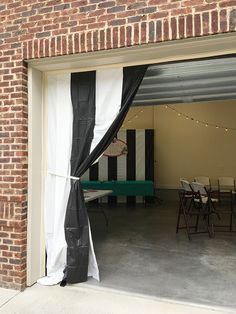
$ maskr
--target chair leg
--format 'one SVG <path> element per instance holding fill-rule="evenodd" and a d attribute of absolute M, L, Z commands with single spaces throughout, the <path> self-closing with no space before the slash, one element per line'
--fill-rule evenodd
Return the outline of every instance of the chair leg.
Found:
<path fill-rule="evenodd" d="M 177 221 L 176 230 L 176 235 L 178 233 L 179 229 L 180 219 L 182 211 L 182 207 L 180 202 L 179 208 Z"/>
<path fill-rule="evenodd" d="M 187 216 L 185 211 L 183 208 L 183 214 L 186 227 L 188 239 L 191 240 L 190 229 Z"/>
<path fill-rule="evenodd" d="M 213 209 L 213 211 L 212 212 L 216 215 L 219 220 L 221 220 L 221 218 L 215 207 L 215 205 L 211 200 L 211 205 Z"/>
<path fill-rule="evenodd" d="M 178 233 L 180 221 L 181 214 L 183 214 L 185 225 L 187 232 L 188 239 L 191 240 L 190 229 L 187 216 L 186 213 L 187 201 L 182 194 L 179 194 L 179 199 L 180 203 L 178 216 L 176 229 L 176 233 Z"/>
<path fill-rule="evenodd" d="M 106 229 L 108 230 L 109 222 L 108 218 L 103 208 L 102 207 L 101 211 L 104 217 L 106 225 Z"/>
<path fill-rule="evenodd" d="M 233 220 L 232 213 L 230 213 L 230 226 L 229 231 L 232 232 L 232 228 Z"/>
<path fill-rule="evenodd" d="M 206 223 L 206 227 L 209 237 L 212 238 L 214 237 L 214 226 L 212 222 L 211 224 L 210 214 L 211 216 L 211 209 L 209 201 L 208 202 L 206 205 L 205 209 L 207 213 L 206 214 L 206 220 L 205 218 Z"/>
<path fill-rule="evenodd" d="M 231 207 L 230 222 L 230 232 L 232 232 L 233 226 L 233 220 L 234 216 L 233 218 L 234 214 L 234 197 L 232 193 L 231 195 Z"/>
<path fill-rule="evenodd" d="M 199 215 L 197 215 L 195 227 L 195 232 L 199 231 L 198 230 L 199 219 Z"/>
<path fill-rule="evenodd" d="M 218 191 L 218 195 L 219 205 L 221 206 L 222 205 L 221 202 L 221 195 L 220 191 Z"/>

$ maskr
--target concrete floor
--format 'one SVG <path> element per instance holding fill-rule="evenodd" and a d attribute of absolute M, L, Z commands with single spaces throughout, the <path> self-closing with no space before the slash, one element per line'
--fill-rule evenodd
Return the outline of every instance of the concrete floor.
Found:
<path fill-rule="evenodd" d="M 64 288 L 58 286 L 41 286 L 36 284 L 32 287 L 28 288 L 23 292 L 18 293 L 0 288 L 0 295 L 7 295 L 9 301 L 2 302 L 0 297 L 0 314 L 69 314 L 79 313 L 82 314 L 142 314 L 146 313 L 151 314 L 215 314 L 236 313 L 228 310 L 218 310 L 205 307 L 194 306 L 158 300 L 154 298 L 144 298 L 140 296 L 116 292 L 106 289 L 96 288 L 96 289 L 85 287 L 83 284 L 78 287 L 74 286 L 68 286 Z"/>
<path fill-rule="evenodd" d="M 186 236 L 185 231 L 181 230 L 177 236 L 175 232 L 178 202 L 171 200 L 164 201 L 162 205 L 154 204 L 146 206 L 138 205 L 129 208 L 124 205 L 109 206 L 105 204 L 103 206 L 109 218 L 109 231 L 106 230 L 103 216 L 98 212 L 90 212 L 90 218 L 97 257 L 100 270 L 101 282 L 90 279 L 88 283 L 96 286 L 105 287 L 162 298 L 185 302 L 236 309 L 236 233 L 217 233 L 215 239 L 210 239 L 207 234 L 193 236 L 193 240 L 189 241 Z"/>

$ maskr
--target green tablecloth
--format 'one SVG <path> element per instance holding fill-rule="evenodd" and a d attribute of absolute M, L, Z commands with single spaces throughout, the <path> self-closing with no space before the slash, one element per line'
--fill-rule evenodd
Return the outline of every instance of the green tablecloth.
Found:
<path fill-rule="evenodd" d="M 82 187 L 84 189 L 108 190 L 112 190 L 114 192 L 110 195 L 117 196 L 123 196 L 121 195 L 128 196 L 154 196 L 154 185 L 153 181 L 81 181 Z"/>

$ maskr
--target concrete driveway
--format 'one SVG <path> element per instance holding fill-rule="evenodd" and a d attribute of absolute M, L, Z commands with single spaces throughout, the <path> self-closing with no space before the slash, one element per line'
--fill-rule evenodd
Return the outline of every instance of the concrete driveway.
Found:
<path fill-rule="evenodd" d="M 35 284 L 35 285 L 27 289 L 23 292 L 18 292 L 11 290 L 0 289 L 0 314 L 32 314 L 36 313 L 49 314 L 69 313 L 92 314 L 157 314 L 212 314 L 236 313 L 236 310 L 219 309 L 188 304 L 178 303 L 166 300 L 146 297 L 141 295 L 124 293 L 108 289 L 95 288 L 86 284 L 82 284 L 78 286 L 68 286 L 63 288 L 59 286 L 46 287 Z"/>

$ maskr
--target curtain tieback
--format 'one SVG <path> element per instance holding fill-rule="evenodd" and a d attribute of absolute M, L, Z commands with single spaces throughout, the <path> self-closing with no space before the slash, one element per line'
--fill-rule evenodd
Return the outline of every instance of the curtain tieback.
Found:
<path fill-rule="evenodd" d="M 67 178 L 67 179 L 80 180 L 80 178 L 78 177 L 66 175 L 61 174 L 52 172 L 48 172 L 48 174 L 60 177 Z"/>

